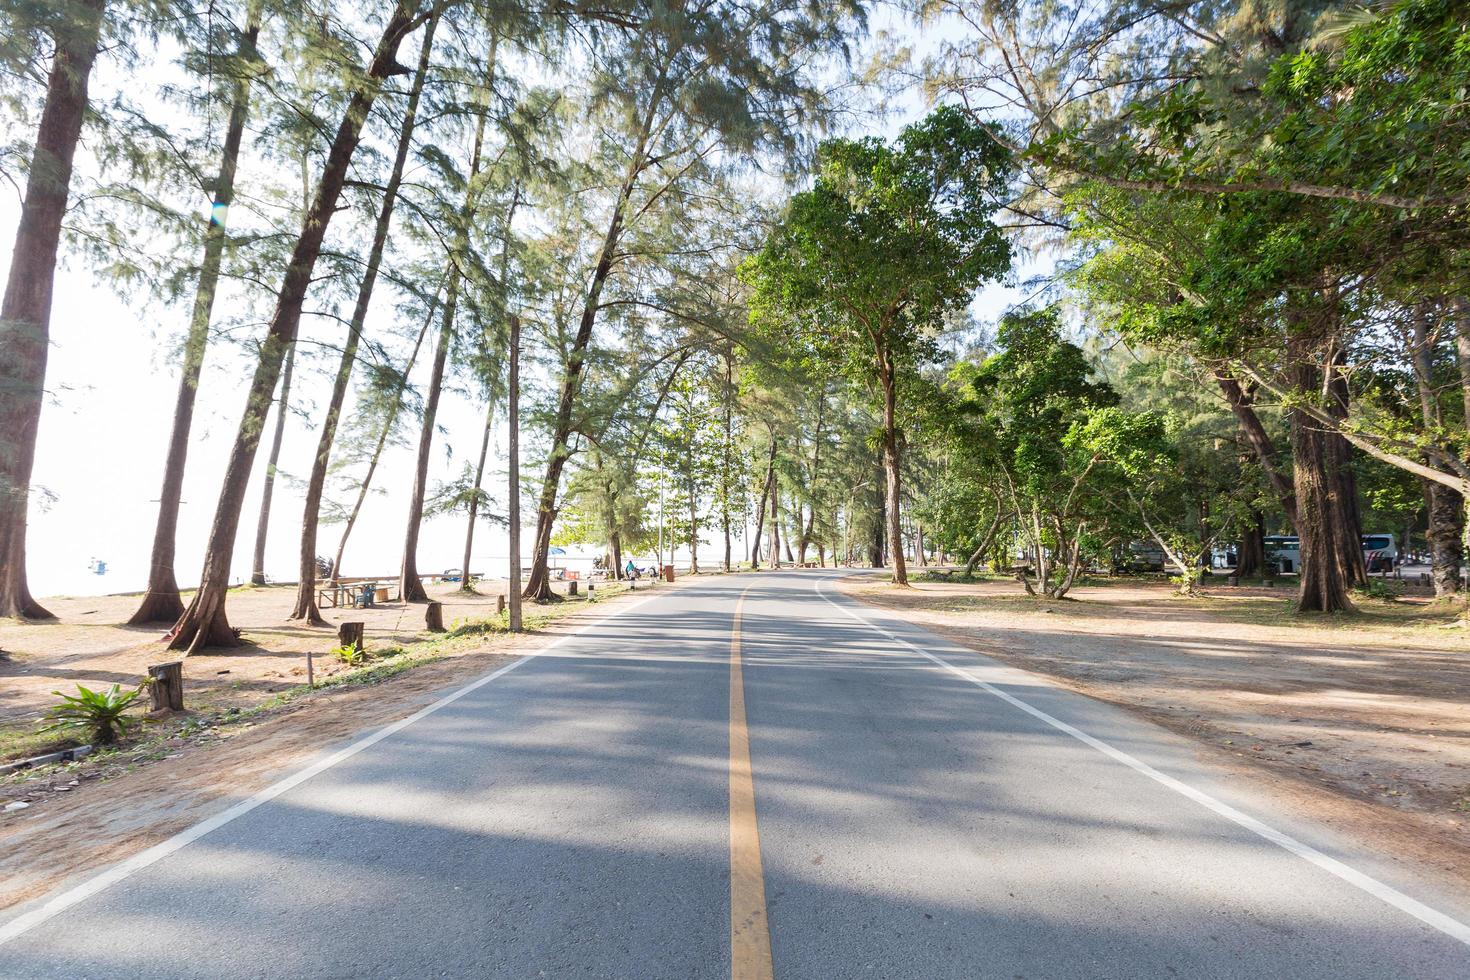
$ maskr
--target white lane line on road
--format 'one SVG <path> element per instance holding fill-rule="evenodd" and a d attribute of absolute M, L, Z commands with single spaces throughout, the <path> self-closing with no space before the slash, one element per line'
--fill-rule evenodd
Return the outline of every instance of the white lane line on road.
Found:
<path fill-rule="evenodd" d="M 659 597 L 651 595 L 564 635 L 511 663 L 479 678 L 404 718 L 394 722 L 269 786 L 230 808 L 186 829 L 84 882 L 57 895 L 42 905 L 0 926 L 0 947 L 57 915 L 233 821 L 306 781 L 447 706 L 491 682 L 587 631 L 598 627 Z"/>
<path fill-rule="evenodd" d="M 858 622 L 887 636 L 942 668 L 1124 765 L 1346 882 L 1463 944 L 1470 945 L 1470 926 L 1417 900 L 1289 835 L 1282 832 L 1212 796 L 1156 769 L 1137 758 L 1041 710 L 917 645 L 833 599 L 823 589 L 823 579 L 817 579 L 815 591 L 832 606 Z"/>

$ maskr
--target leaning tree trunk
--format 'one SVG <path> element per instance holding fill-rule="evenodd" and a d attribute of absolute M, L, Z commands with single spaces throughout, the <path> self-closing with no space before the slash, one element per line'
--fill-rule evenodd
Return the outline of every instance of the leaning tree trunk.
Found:
<path fill-rule="evenodd" d="M 259 436 L 287 349 L 293 344 L 315 268 L 365 122 L 384 78 L 402 71 L 395 58 L 403 37 L 418 25 L 416 0 L 398 0 L 375 50 L 366 81 L 354 92 L 329 148 L 316 191 L 286 269 L 286 273 L 249 388 L 245 408 L 232 449 L 206 551 L 199 589 L 168 637 L 170 647 L 193 649 L 206 645 L 234 646 L 239 642 L 226 617 L 225 602 L 230 579 L 230 566 L 245 491 L 259 442 Z"/>
<path fill-rule="evenodd" d="M 558 510 L 560 483 L 570 451 L 569 441 L 576 398 L 580 390 L 581 376 L 599 308 L 602 291 L 613 270 L 618 245 L 622 238 L 627 210 L 635 184 L 648 163 L 647 154 L 657 103 L 656 98 L 644 114 L 638 138 L 615 203 L 583 305 L 578 327 L 564 368 L 546 470 L 538 503 L 531 572 L 523 592 L 523 597 L 540 603 L 557 599 L 551 587 L 549 569 L 550 541 Z"/>
<path fill-rule="evenodd" d="M 3 303 L 0 307 L 0 617 L 51 618 L 51 614 L 30 595 L 26 573 L 26 530 L 28 503 L 45 382 L 53 288 L 61 228 L 67 204 L 73 161 L 88 101 L 88 86 L 103 16 L 104 0 L 77 0 L 74 15 L 55 31 L 55 52 L 32 158 Z"/>
<path fill-rule="evenodd" d="M 429 63 L 438 17 L 437 12 L 426 25 L 419 58 L 400 127 L 395 158 L 385 187 L 372 241 L 348 330 L 307 484 L 303 512 L 298 571 L 298 588 L 295 605 L 289 618 L 304 620 L 314 626 L 327 626 L 316 604 L 317 540 L 321 503 L 333 445 L 371 299 L 382 261 L 415 125 L 418 106 Z M 334 564 L 333 575 L 339 574 Z"/>
<path fill-rule="evenodd" d="M 892 584 L 904 586 L 908 585 L 901 533 L 901 485 L 900 458 L 897 437 L 896 400 L 896 378 L 891 351 L 879 349 L 880 375 L 884 398 L 882 447 L 886 484 L 886 503 L 889 552 L 893 566 Z"/>
<path fill-rule="evenodd" d="M 1221 370 L 1216 370 L 1215 375 L 1218 384 L 1258 462 L 1261 466 L 1293 529 L 1297 527 L 1296 501 L 1291 479 L 1287 474 L 1280 454 L 1255 409 L 1251 398 L 1233 377 Z"/>
<path fill-rule="evenodd" d="M 276 424 L 266 467 L 253 556 L 251 582 L 255 585 L 266 585 L 264 563 L 274 485 L 285 426 L 286 417 L 289 411 L 289 400 L 294 361 L 295 347 L 294 341 L 287 350 L 281 382 L 281 390 L 277 410 Z"/>
<path fill-rule="evenodd" d="M 347 518 L 332 565 L 332 575 L 340 579 L 343 555 L 349 538 L 371 487 L 373 478 L 402 407 L 407 381 L 415 365 L 423 343 L 438 312 L 439 294 L 436 290 L 410 355 L 395 390 L 393 404 L 386 414 L 366 471 L 360 483 L 357 496 Z"/>
<path fill-rule="evenodd" d="M 475 593 L 470 580 L 470 565 L 476 524 L 479 517 L 479 500 L 484 471 L 486 464 L 493 418 L 493 399 L 487 408 L 480 450 L 469 504 L 462 564 L 460 593 Z"/>
<path fill-rule="evenodd" d="M 778 446 L 774 428 L 770 432 L 770 443 L 766 473 L 762 487 L 762 491 L 756 512 L 757 519 L 751 544 L 751 556 L 752 570 L 758 570 L 760 566 L 760 544 L 764 531 L 766 508 L 775 479 L 774 464 Z"/>
<path fill-rule="evenodd" d="M 453 342 L 459 293 L 463 280 L 463 261 L 469 250 L 469 229 L 475 213 L 480 189 L 477 180 L 481 167 L 487 111 L 480 111 L 477 120 L 465 196 L 448 259 L 446 292 L 441 324 L 421 426 L 414 477 L 404 538 L 400 580 L 400 594 L 404 602 L 427 602 L 428 598 L 416 565 L 418 540 L 420 535 L 432 443 L 448 350 Z M 486 93 L 492 91 L 498 35 L 492 33 L 485 86 Z"/>
<path fill-rule="evenodd" d="M 252 0 L 247 10 L 245 28 L 237 47 L 233 96 L 208 225 L 205 234 L 203 255 L 187 337 L 159 501 L 160 505 L 152 548 L 147 591 L 128 625 L 174 622 L 185 612 L 175 574 L 177 524 L 193 413 L 226 241 L 226 226 L 249 103 L 249 74 L 244 65 L 258 61 L 256 45 L 260 29 L 262 0 Z"/>

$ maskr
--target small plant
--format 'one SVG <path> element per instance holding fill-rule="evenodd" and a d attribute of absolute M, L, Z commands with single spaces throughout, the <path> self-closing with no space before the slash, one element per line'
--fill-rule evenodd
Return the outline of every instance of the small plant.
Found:
<path fill-rule="evenodd" d="M 366 652 L 355 644 L 346 644 L 335 648 L 331 651 L 331 655 L 336 657 L 349 667 L 359 666 L 367 662 L 368 658 Z"/>
<path fill-rule="evenodd" d="M 1358 587 L 1359 594 L 1376 599 L 1390 601 L 1396 601 L 1399 597 L 1398 591 L 1390 584 L 1382 580 L 1375 580 L 1370 578 L 1365 584 Z"/>
<path fill-rule="evenodd" d="M 54 722 L 41 730 L 46 731 L 79 728 L 87 730 L 94 745 L 112 745 L 132 727 L 140 722 L 136 719 L 127 717 L 124 712 L 141 696 L 146 683 L 125 693 L 116 682 L 105 692 L 91 690 L 79 684 L 77 695 L 66 695 L 58 691 L 53 692 L 62 702 L 51 708 L 44 717 Z"/>

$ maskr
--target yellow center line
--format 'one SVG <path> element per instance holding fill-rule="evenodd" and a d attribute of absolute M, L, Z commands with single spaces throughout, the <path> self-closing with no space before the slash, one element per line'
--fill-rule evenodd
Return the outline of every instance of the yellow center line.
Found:
<path fill-rule="evenodd" d="M 746 714 L 741 655 L 741 619 L 745 596 L 744 590 L 738 599 L 733 619 L 730 655 L 729 772 L 731 955 L 731 980 L 772 980 L 773 969 Z"/>

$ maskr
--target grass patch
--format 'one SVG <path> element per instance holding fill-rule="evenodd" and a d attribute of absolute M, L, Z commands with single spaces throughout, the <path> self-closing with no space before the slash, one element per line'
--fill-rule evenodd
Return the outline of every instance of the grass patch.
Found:
<path fill-rule="evenodd" d="M 54 731 L 44 731 L 35 726 L 23 725 L 0 726 L 0 762 L 9 762 L 70 748 L 83 744 L 77 738 Z"/>

